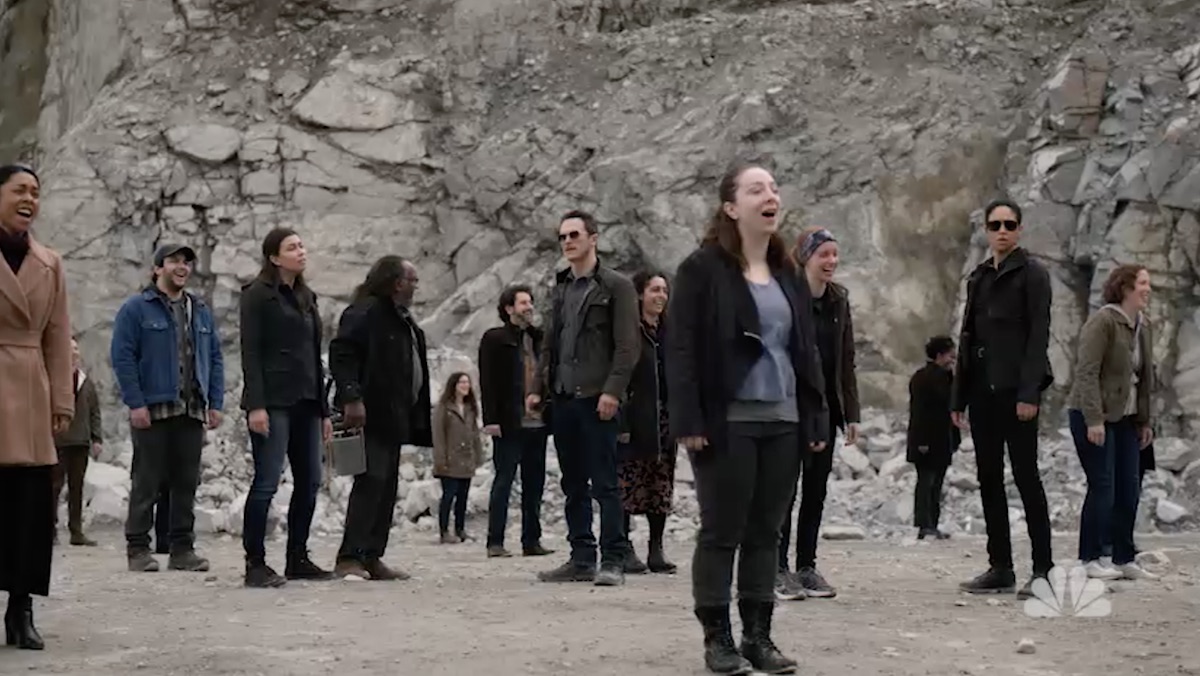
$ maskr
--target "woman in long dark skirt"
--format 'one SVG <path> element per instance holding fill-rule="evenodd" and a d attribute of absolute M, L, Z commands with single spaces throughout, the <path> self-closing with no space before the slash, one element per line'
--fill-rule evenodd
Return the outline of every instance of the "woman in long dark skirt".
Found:
<path fill-rule="evenodd" d="M 23 649 L 42 650 L 45 644 L 34 624 L 32 595 L 48 596 L 51 572 L 55 501 L 52 485 L 52 468 L 58 462 L 53 436 L 66 430 L 74 414 L 74 392 L 72 380 L 72 354 L 65 277 L 60 255 L 37 242 L 29 232 L 39 208 L 40 180 L 30 168 L 9 165 L 0 168 L 0 252 L 5 260 L 0 263 L 0 589 L 9 593 L 4 621 L 6 644 Z"/>
<path fill-rule="evenodd" d="M 632 515 L 645 515 L 650 528 L 648 559 L 642 563 L 630 545 L 625 564 L 626 573 L 674 573 L 677 567 L 665 558 L 663 544 L 666 520 L 671 510 L 677 450 L 677 444 L 669 432 L 664 350 L 664 313 L 668 298 L 668 285 L 664 273 L 639 272 L 633 279 L 639 301 L 642 341 L 639 361 L 632 377 L 621 416 L 619 481 L 628 534 Z"/>

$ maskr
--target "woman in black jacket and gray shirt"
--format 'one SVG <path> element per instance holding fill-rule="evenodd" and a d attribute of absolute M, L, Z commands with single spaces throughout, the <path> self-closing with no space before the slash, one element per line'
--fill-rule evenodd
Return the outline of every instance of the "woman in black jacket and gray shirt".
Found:
<path fill-rule="evenodd" d="M 740 163 L 726 173 L 719 186 L 720 204 L 700 247 L 678 267 L 669 313 L 672 325 L 667 335 L 667 369 L 670 428 L 690 452 L 702 517 L 693 563 L 695 614 L 704 628 L 706 666 L 715 673 L 744 674 L 753 669 L 773 674 L 794 672 L 797 662 L 781 654 L 770 638 L 779 529 L 796 484 L 803 453 L 823 447 L 828 419 L 811 312 L 811 294 L 800 281 L 777 230 L 781 198 L 772 175 L 760 166 Z M 729 609 L 735 555 L 739 555 L 738 574 L 738 606 L 744 626 L 740 655 L 732 640 Z"/>
<path fill-rule="evenodd" d="M 276 228 L 267 234 L 262 245 L 263 263 L 258 277 L 243 288 L 240 303 L 241 352 L 244 383 L 242 407 L 247 413 L 255 472 L 245 507 L 243 541 L 246 557 L 246 587 L 280 587 L 286 580 L 265 563 L 265 540 L 268 511 L 282 476 L 286 459 L 291 465 L 294 485 L 288 512 L 285 578 L 290 579 L 330 579 L 330 573 L 319 568 L 308 557 L 307 542 L 321 481 L 322 441 L 328 441 L 332 433 L 328 402 L 324 394 L 324 370 L 321 359 L 322 326 L 314 293 L 305 283 L 306 252 L 299 236 L 288 228 Z"/>

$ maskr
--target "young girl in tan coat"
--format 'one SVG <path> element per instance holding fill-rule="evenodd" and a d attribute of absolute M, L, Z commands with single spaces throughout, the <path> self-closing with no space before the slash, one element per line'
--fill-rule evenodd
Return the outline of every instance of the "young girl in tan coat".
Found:
<path fill-rule="evenodd" d="M 434 475 L 442 481 L 442 496 L 439 508 L 439 524 L 442 544 L 466 541 L 467 537 L 464 527 L 469 489 L 474 472 L 483 462 L 483 453 L 479 411 L 470 376 L 458 371 L 448 379 L 433 415 L 433 443 Z M 455 536 L 449 536 L 450 511 L 453 506 L 455 520 Z"/>

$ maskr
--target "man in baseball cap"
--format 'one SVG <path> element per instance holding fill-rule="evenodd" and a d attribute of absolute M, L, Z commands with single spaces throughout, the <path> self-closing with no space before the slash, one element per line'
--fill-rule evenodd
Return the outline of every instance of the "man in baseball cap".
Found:
<path fill-rule="evenodd" d="M 223 360 L 213 314 L 202 298 L 185 290 L 196 256 L 193 248 L 180 244 L 165 244 L 153 253 L 153 283 L 123 304 L 115 319 L 110 356 L 123 403 L 128 407 L 134 455 L 128 517 L 125 526 L 129 570 L 140 572 L 156 572 L 160 566 L 151 553 L 149 532 L 154 523 L 153 510 L 164 483 L 169 491 L 169 569 L 207 571 L 210 563 L 195 553 L 194 500 L 200 477 L 200 463 L 205 429 L 220 425 L 224 391 Z"/>

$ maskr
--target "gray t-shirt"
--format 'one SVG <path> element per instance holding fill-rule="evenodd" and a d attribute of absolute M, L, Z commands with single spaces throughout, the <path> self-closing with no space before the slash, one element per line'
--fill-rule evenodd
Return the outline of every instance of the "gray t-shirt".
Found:
<path fill-rule="evenodd" d="M 747 283 L 759 315 L 764 351 L 741 384 L 727 414 L 727 420 L 741 422 L 780 421 L 796 423 L 799 419 L 796 398 L 796 386 L 795 373 L 788 351 L 793 325 L 793 315 L 786 295 L 773 277 L 767 284 Z"/>

